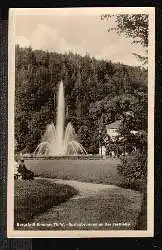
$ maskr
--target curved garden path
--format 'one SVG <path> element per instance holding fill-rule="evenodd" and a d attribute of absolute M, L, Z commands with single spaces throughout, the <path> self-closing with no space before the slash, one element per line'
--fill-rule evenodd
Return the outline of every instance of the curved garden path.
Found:
<path fill-rule="evenodd" d="M 58 183 L 70 185 L 79 191 L 78 195 L 74 196 L 69 200 L 57 206 L 52 207 L 47 211 L 34 218 L 33 222 L 35 222 L 37 226 L 34 229 L 32 226 L 31 230 L 128 230 L 132 230 L 136 224 L 136 220 L 140 210 L 141 206 L 142 197 L 141 193 L 132 190 L 124 189 L 114 185 L 108 185 L 82 182 L 71 180 L 49 179 L 48 180 L 54 183 Z"/>

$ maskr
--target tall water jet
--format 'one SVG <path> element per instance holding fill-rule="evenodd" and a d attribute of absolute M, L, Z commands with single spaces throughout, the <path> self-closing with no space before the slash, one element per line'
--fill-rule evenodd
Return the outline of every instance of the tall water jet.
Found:
<path fill-rule="evenodd" d="M 65 110 L 64 91 L 63 82 L 61 81 L 59 86 L 57 100 L 57 112 L 56 123 L 56 127 L 55 129 L 54 123 L 49 124 L 42 139 L 42 141 L 37 147 L 34 153 L 35 155 L 56 156 L 71 155 L 86 154 L 86 150 L 84 148 L 76 139 L 76 135 L 73 127 L 71 123 L 68 123 L 64 133 Z"/>
<path fill-rule="evenodd" d="M 58 154 L 61 155 L 65 152 L 63 152 L 63 147 L 64 131 L 64 105 L 65 107 L 64 102 L 64 95 L 63 82 L 61 81 L 59 88 L 58 94 L 57 107 L 57 113 L 56 130 L 56 138 Z"/>

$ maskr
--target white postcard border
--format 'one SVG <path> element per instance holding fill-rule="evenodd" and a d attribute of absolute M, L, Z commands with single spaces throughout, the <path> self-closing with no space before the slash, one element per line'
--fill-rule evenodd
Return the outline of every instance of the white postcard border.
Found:
<path fill-rule="evenodd" d="M 154 233 L 154 105 L 155 83 L 155 7 L 111 7 L 109 8 L 75 8 L 75 12 L 73 12 L 73 8 L 55 9 L 37 9 L 33 8 L 29 9 L 9 9 L 9 26 L 8 33 L 9 31 L 8 48 L 8 173 L 7 196 L 7 237 L 12 238 L 78 238 L 101 237 L 153 237 Z M 48 14 L 65 15 L 69 14 L 89 15 L 105 13 L 108 14 L 149 14 L 149 35 L 148 58 L 148 166 L 147 209 L 147 215 L 148 229 L 140 231 L 136 230 L 106 231 L 83 231 L 79 230 L 75 231 L 22 231 L 14 230 L 13 224 L 14 218 L 14 142 L 14 111 L 15 89 L 15 15 L 35 15 Z"/>

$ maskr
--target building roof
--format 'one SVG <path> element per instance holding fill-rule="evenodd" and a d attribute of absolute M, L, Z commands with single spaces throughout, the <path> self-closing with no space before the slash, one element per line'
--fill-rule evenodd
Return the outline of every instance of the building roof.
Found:
<path fill-rule="evenodd" d="M 118 120 L 114 122 L 107 125 L 106 124 L 106 129 L 119 129 L 121 122 L 121 120 Z"/>

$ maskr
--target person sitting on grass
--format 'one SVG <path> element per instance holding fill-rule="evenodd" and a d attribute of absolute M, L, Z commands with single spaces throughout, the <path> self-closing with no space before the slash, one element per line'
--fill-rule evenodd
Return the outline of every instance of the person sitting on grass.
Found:
<path fill-rule="evenodd" d="M 21 175 L 23 180 L 33 180 L 34 178 L 34 174 L 30 169 L 29 171 L 26 167 L 23 159 L 21 159 L 20 162 L 18 169 L 18 171 Z"/>
<path fill-rule="evenodd" d="M 16 160 L 14 163 L 14 179 L 16 179 L 16 180 L 21 178 L 21 175 L 18 171 L 18 163 Z"/>

